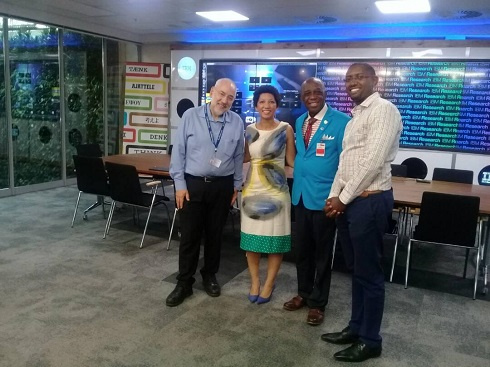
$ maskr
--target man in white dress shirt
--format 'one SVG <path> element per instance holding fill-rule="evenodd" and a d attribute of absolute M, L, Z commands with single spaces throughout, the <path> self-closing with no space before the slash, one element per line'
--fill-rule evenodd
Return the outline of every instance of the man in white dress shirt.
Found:
<path fill-rule="evenodd" d="M 321 340 L 336 344 L 352 344 L 351 346 L 334 354 L 335 359 L 341 361 L 358 362 L 381 355 L 382 347 L 382 340 L 379 333 L 383 314 L 385 293 L 384 282 L 384 274 L 381 264 L 383 245 L 383 235 L 386 231 L 393 207 L 393 195 L 391 187 L 391 163 L 397 154 L 402 126 L 401 116 L 396 106 L 381 97 L 374 89 L 378 82 L 375 70 L 367 63 L 356 63 L 350 66 L 346 74 L 345 83 L 347 92 L 356 105 L 352 112 L 353 117 L 346 127 L 338 170 L 324 210 L 328 217 L 337 217 L 338 232 L 347 266 L 353 271 L 352 286 L 352 310 L 351 319 L 347 327 L 340 332 L 323 334 Z"/>

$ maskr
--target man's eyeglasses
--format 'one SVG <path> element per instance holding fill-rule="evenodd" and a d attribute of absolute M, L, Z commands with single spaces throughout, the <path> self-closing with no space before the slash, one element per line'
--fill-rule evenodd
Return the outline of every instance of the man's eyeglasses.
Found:
<path fill-rule="evenodd" d="M 350 75 L 345 78 L 344 81 L 345 82 L 347 83 L 355 80 L 356 81 L 361 81 L 364 79 L 366 79 L 372 77 L 373 75 L 356 74 L 354 75 Z"/>

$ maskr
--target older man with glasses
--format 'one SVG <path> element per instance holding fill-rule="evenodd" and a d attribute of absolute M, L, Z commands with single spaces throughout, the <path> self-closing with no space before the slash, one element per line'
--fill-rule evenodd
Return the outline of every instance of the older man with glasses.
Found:
<path fill-rule="evenodd" d="M 230 206 L 236 199 L 238 190 L 242 187 L 242 173 L 244 150 L 244 125 L 240 116 L 230 110 L 236 95 L 236 85 L 232 80 L 225 78 L 218 80 L 210 90 L 211 98 L 210 103 L 186 111 L 179 126 L 171 160 L 170 173 L 175 182 L 176 194 L 176 205 L 180 212 L 181 238 L 179 249 L 179 273 L 177 277 L 178 284 L 166 299 L 166 305 L 170 307 L 177 306 L 193 293 L 192 286 L 195 280 L 194 275 L 197 269 L 202 235 L 204 235 L 204 265 L 200 271 L 202 276 L 204 289 L 209 296 L 218 297 L 222 290 L 216 278 L 220 263 L 222 233 Z"/>

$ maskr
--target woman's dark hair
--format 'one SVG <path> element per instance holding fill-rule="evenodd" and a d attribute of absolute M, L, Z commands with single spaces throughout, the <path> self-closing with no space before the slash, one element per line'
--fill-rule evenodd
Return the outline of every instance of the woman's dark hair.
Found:
<path fill-rule="evenodd" d="M 253 103 L 254 107 L 257 107 L 258 101 L 260 97 L 261 94 L 267 93 L 272 94 L 275 100 L 277 106 L 279 107 L 280 102 L 281 100 L 281 96 L 277 89 L 274 86 L 270 85 L 262 85 L 255 90 L 253 96 Z"/>

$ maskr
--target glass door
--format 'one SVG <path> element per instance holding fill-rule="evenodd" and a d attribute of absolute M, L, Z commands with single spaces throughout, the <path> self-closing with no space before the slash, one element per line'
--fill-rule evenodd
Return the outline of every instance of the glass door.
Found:
<path fill-rule="evenodd" d="M 5 105 L 5 98 L 4 57 L 3 46 L 0 50 L 0 190 L 9 189 L 9 143 L 8 145 L 9 140 L 7 116 Z M 1 38 L 3 41 L 3 18 L 0 18 L 0 32 Z M 13 128 L 12 132 L 13 136 L 17 134 Z"/>
<path fill-rule="evenodd" d="M 8 18 L 8 29 L 11 103 L 14 171 L 14 186 L 17 187 L 50 182 L 62 179 L 62 161 L 60 111 L 60 95 L 58 51 L 58 28 Z"/>
<path fill-rule="evenodd" d="M 75 177 L 74 166 L 72 156 L 76 154 L 76 147 L 81 144 L 98 144 L 103 152 L 104 148 L 103 94 L 102 38 L 71 31 L 63 31 L 64 78 L 66 146 L 66 166 L 67 178 Z"/>

